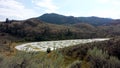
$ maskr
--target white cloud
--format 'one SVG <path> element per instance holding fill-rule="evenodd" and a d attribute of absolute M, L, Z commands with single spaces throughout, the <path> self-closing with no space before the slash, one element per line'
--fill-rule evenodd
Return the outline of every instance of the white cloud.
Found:
<path fill-rule="evenodd" d="M 5 18 L 9 17 L 7 18 L 19 19 L 25 19 L 29 18 L 33 16 L 37 16 L 37 14 L 34 10 L 26 8 L 23 4 L 17 1 L 13 0 L 0 0 L 0 16 L 4 17 Z M 0 20 L 4 20 L 2 19 L 4 18 L 0 18 Z"/>
<path fill-rule="evenodd" d="M 119 8 L 120 4 L 120 0 L 95 0 L 99 3 L 97 4 L 101 4 L 102 9 L 100 8 L 96 8 L 90 11 L 88 15 L 91 16 L 91 15 L 94 16 L 107 17 L 118 19 L 119 17 L 120 19 L 119 15 L 120 17 L 120 9 Z"/>
<path fill-rule="evenodd" d="M 120 0 L 96 0 L 100 3 L 106 4 L 107 2 L 107 4 L 116 5 L 120 5 Z"/>
<path fill-rule="evenodd" d="M 120 14 L 120 12 L 119 14 L 120 10 L 117 11 L 113 9 L 105 9 L 107 10 L 103 9 L 105 10 L 94 10 L 90 12 L 89 12 L 88 16 L 95 16 L 104 17 L 117 19 L 119 18 Z"/>
<path fill-rule="evenodd" d="M 43 9 L 45 9 L 43 10 L 48 13 L 51 12 L 49 13 L 53 12 L 57 12 L 58 7 L 57 6 L 53 4 L 52 0 L 33 0 L 31 1 L 39 7 Z"/>
<path fill-rule="evenodd" d="M 98 0 L 98 2 L 102 3 L 106 3 L 110 1 L 108 0 Z"/>

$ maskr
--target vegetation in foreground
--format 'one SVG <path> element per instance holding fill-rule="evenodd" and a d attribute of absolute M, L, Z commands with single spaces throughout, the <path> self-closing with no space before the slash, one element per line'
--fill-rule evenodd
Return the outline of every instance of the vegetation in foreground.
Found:
<path fill-rule="evenodd" d="M 9 56 L 5 57 L 4 55 L 0 55 L 0 67 L 5 68 L 63 68 L 61 67 L 65 68 L 64 67 L 63 65 L 64 61 L 62 54 L 61 56 L 60 53 L 55 52 L 53 53 L 52 51 L 52 55 L 50 52 L 49 54 L 41 52 L 17 52 L 15 55 L 11 56 Z"/>
<path fill-rule="evenodd" d="M 72 65 L 69 66 L 72 68 L 120 68 L 120 64 L 119 66 L 120 62 L 120 38 L 116 38 L 106 41 L 98 42 L 90 43 L 79 45 L 69 47 L 63 48 L 62 52 L 63 54 L 72 58 L 77 58 L 77 62 L 76 60 Z"/>
<path fill-rule="evenodd" d="M 23 52 L 17 51 L 16 53 L 9 56 L 7 56 L 4 54 L 0 54 L 0 67 L 5 68 L 120 68 L 120 55 L 119 57 L 120 51 L 119 52 L 120 46 L 120 38 L 114 38 L 116 39 L 112 39 L 108 41 L 107 41 L 92 43 L 83 44 L 74 46 L 68 47 L 61 49 L 59 49 L 52 51 L 48 48 L 48 51 L 47 49 L 45 54 L 45 52 Z"/>

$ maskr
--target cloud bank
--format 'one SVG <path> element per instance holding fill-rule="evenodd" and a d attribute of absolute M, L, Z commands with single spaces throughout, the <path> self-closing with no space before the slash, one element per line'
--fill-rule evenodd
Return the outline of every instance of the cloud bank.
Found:
<path fill-rule="evenodd" d="M 27 8 L 21 3 L 15 0 L 0 0 L 0 16 L 1 16 L 0 20 L 2 20 L 6 18 L 15 19 L 25 19 L 35 16 L 37 16 L 37 14 L 33 9 L 29 9 Z"/>
<path fill-rule="evenodd" d="M 46 13 L 57 12 L 58 7 L 54 4 L 52 0 L 32 0 L 33 3 L 38 7 L 43 9 Z"/>

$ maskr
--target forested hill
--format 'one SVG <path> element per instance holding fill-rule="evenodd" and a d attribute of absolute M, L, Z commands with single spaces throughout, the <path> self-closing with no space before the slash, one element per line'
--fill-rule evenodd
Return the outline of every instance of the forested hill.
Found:
<path fill-rule="evenodd" d="M 42 17 L 28 19 L 26 20 L 10 20 L 6 19 L 6 21 L 2 22 L 0 22 L 0 40 L 8 39 L 18 41 L 16 40 L 25 41 L 37 41 L 52 40 L 69 39 L 75 39 L 92 38 L 96 38 L 107 37 L 111 37 L 120 36 L 120 20 L 115 20 L 103 18 L 91 17 L 85 18 L 81 17 L 81 18 L 83 20 L 85 19 L 87 22 L 87 19 L 91 19 L 91 21 L 95 21 L 96 19 L 98 22 L 92 24 L 95 24 L 99 22 L 100 25 L 96 26 L 92 25 L 91 22 L 87 23 L 83 22 L 78 22 L 81 21 L 77 18 L 80 18 L 80 17 L 65 16 L 56 14 L 45 14 L 41 16 Z M 53 23 L 49 22 L 46 22 L 40 19 L 41 18 L 46 19 L 49 21 L 55 22 Z M 109 23 L 109 25 L 103 25 L 107 23 L 103 23 L 102 21 L 105 20 L 107 21 L 104 21 Z M 69 25 L 58 25 L 60 24 L 71 24 Z M 101 24 L 99 20 L 101 20 L 101 22 Z M 111 21 L 111 22 L 107 22 L 109 21 Z M 57 24 L 53 24 L 55 23 L 56 23 Z M 46 15 L 46 18 L 45 17 Z"/>
<path fill-rule="evenodd" d="M 102 18 L 93 16 L 91 17 L 78 17 L 77 20 L 78 18 L 80 22 L 88 23 L 94 25 L 100 26 L 101 25 L 107 25 L 111 23 L 111 22 L 115 20 L 108 18 Z"/>
<path fill-rule="evenodd" d="M 67 16 L 61 15 L 53 13 L 47 14 L 49 13 L 45 14 L 44 14 L 41 16 L 37 18 L 43 21 L 55 24 L 71 24 L 82 23 L 86 23 L 97 26 L 104 25 L 106 25 L 112 22 L 113 21 L 115 20 L 108 18 L 107 18 L 93 17 L 95 16 L 89 17 L 81 17 Z"/>

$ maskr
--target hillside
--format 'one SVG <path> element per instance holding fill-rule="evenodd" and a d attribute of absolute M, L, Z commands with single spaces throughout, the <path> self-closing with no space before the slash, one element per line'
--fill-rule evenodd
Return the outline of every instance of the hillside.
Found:
<path fill-rule="evenodd" d="M 72 68 L 76 67 L 81 68 L 83 67 L 88 68 L 105 68 L 103 67 L 108 68 L 118 68 L 120 67 L 119 63 L 120 65 L 120 54 L 119 56 L 120 52 L 120 37 L 116 37 L 118 38 L 114 38 L 110 40 L 100 42 L 96 42 L 85 44 L 80 44 L 75 46 L 67 47 L 62 49 L 62 53 L 67 56 L 72 58 L 76 58 L 77 62 L 76 61 L 71 64 L 70 67 Z"/>
<path fill-rule="evenodd" d="M 95 16 L 89 17 L 81 17 L 67 16 L 61 15 L 53 13 L 49 14 L 44 14 L 41 16 L 37 18 L 43 21 L 55 24 L 68 24 L 66 25 L 71 24 L 84 23 L 86 23 L 97 26 L 102 25 L 106 25 L 110 23 L 112 20 L 113 22 L 113 19 L 107 18 L 93 17 Z"/>
<path fill-rule="evenodd" d="M 120 19 L 118 19 L 113 21 L 108 25 L 119 25 L 120 23 Z"/>
<path fill-rule="evenodd" d="M 8 34 L 8 38 L 10 36 L 17 38 L 19 38 L 15 41 L 37 41 L 52 40 L 69 39 L 74 39 L 91 38 L 95 38 L 99 37 L 97 38 L 104 37 L 110 37 L 119 36 L 120 34 L 120 30 L 119 32 L 120 26 L 119 28 L 120 24 L 116 25 L 108 25 L 94 26 L 88 23 L 78 23 L 70 25 L 62 25 L 54 24 L 47 22 L 49 23 L 40 20 L 36 18 L 30 18 L 32 19 L 22 20 L 21 21 L 13 20 L 12 21 L 5 23 L 7 22 L 1 22 L 0 25 L 0 32 L 6 34 Z"/>
<path fill-rule="evenodd" d="M 69 47 L 63 48 L 63 53 L 67 55 L 68 56 L 75 57 L 75 58 L 79 57 L 80 58 L 84 57 L 87 53 L 88 49 L 93 49 L 95 47 L 99 48 L 97 49 L 102 49 L 103 51 L 107 51 L 109 55 L 115 56 L 120 59 L 120 54 L 119 56 L 120 52 L 119 50 L 120 48 L 120 37 L 115 37 L 117 38 L 113 38 L 111 39 L 106 41 L 96 42 L 89 43 L 85 44 L 81 44 Z M 80 52 L 84 53 L 80 55 L 81 54 L 77 54 L 80 53 Z M 70 54 L 68 53 L 71 52 Z"/>
<path fill-rule="evenodd" d="M 0 31 L 3 32 L 4 32 L 16 37 L 26 38 L 30 37 L 28 38 L 33 37 L 30 39 L 34 39 L 36 35 L 37 38 L 41 35 L 49 36 L 47 35 L 50 34 L 48 35 L 53 34 L 54 36 L 54 32 L 56 34 L 60 32 L 61 31 L 65 32 L 63 31 L 70 29 L 72 31 L 73 31 L 75 30 L 71 28 L 66 26 L 52 24 L 43 22 L 34 18 L 32 19 L 30 19 L 22 21 L 14 21 L 10 23 L 3 23 L 5 22 L 1 23 L 0 24 Z"/>
<path fill-rule="evenodd" d="M 102 18 L 93 16 L 91 17 L 78 17 L 79 21 L 82 22 L 88 23 L 96 26 L 105 25 L 109 24 L 113 21 L 115 20 L 108 18 Z"/>
<path fill-rule="evenodd" d="M 21 42 L 26 41 L 38 41 L 53 40 L 68 39 L 84 38 L 93 38 L 96 37 L 91 35 L 97 30 L 91 31 L 93 30 L 89 31 L 87 30 L 91 28 L 92 27 L 87 28 L 87 26 L 84 28 L 80 28 L 82 29 L 72 26 L 59 25 L 55 24 L 47 23 L 39 20 L 35 18 L 32 18 L 30 19 L 19 21 L 13 20 L 9 22 L 1 22 L 0 25 L 0 33 L 1 37 L 0 39 L 4 41 L 16 41 L 16 42 L 20 41 L 18 42 L 23 41 Z M 86 35 L 88 36 L 83 36 Z"/>
<path fill-rule="evenodd" d="M 0 23 L 0 31 L 4 33 L 6 33 L 13 36 L 18 38 L 22 38 L 22 40 L 29 41 L 35 41 L 50 40 L 66 39 L 82 38 L 91 38 L 96 36 L 96 33 L 95 36 L 92 36 L 92 34 L 96 32 L 97 29 L 94 29 L 94 25 L 93 28 L 91 24 L 90 26 L 92 27 L 89 27 L 89 25 L 82 24 L 81 23 L 79 28 L 75 26 L 74 28 L 74 26 L 70 26 L 60 25 L 48 23 L 41 21 L 35 18 L 31 18 L 31 19 L 20 21 L 12 21 L 9 23 L 4 23 L 6 22 Z M 86 34 L 88 36 L 83 36 Z M 90 31 L 88 30 L 91 29 Z"/>

